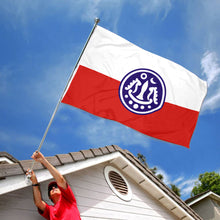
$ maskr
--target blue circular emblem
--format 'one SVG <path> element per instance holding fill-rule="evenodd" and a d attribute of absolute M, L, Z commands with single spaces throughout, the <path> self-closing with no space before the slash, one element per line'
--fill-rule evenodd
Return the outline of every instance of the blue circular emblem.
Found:
<path fill-rule="evenodd" d="M 166 94 L 166 88 L 163 80 L 160 75 L 153 71 L 149 69 L 137 69 L 128 73 L 122 80 L 120 84 L 119 91 L 119 96 L 122 103 L 128 110 L 134 113 L 139 114 L 148 114 L 152 113 L 161 109 L 164 103 Z"/>

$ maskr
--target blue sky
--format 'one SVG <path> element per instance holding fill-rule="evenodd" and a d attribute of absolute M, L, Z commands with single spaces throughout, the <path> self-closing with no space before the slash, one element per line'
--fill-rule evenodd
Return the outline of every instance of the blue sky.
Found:
<path fill-rule="evenodd" d="M 111 144 L 116 144 L 136 155 L 140 153 L 144 154 L 150 167 L 157 166 L 159 170 L 165 177 L 165 183 L 175 183 L 181 190 L 183 199 L 188 198 L 195 181 L 201 173 L 213 171 L 220 173 L 219 157 L 220 100 L 220 42 L 220 2 L 216 0 L 211 1 L 205 0 L 184 1 L 170 0 L 108 0 L 48 1 L 38 0 L 34 1 L 22 0 L 2 0 L 0 6 L 0 123 L 0 150 L 8 152 L 18 159 L 29 159 L 33 151 L 37 149 L 55 107 L 60 97 L 82 49 L 93 26 L 95 17 L 99 17 L 101 21 L 99 25 L 117 34 L 144 49 L 178 63 L 208 82 L 208 93 L 203 104 L 196 128 L 191 141 L 190 149 L 151 138 L 141 134 L 116 122 L 102 119 L 65 104 L 61 104 L 41 150 L 46 156 L 77 151 L 82 149 L 95 148 Z"/>

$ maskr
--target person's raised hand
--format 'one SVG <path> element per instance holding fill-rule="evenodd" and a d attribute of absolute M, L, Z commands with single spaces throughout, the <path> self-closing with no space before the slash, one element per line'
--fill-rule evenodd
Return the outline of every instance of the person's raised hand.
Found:
<path fill-rule="evenodd" d="M 38 183 L 37 180 L 36 176 L 33 170 L 29 169 L 26 171 L 26 176 L 28 176 L 28 177 L 32 182 L 32 184 L 34 184 Z"/>
<path fill-rule="evenodd" d="M 45 159 L 45 158 L 41 152 L 37 151 L 35 151 L 31 157 L 33 159 L 37 162 L 38 162 L 42 163 Z"/>

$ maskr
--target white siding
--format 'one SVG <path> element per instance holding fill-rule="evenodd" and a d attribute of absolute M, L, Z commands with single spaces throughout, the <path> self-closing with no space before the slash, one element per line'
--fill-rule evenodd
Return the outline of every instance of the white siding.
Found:
<path fill-rule="evenodd" d="M 103 165 L 96 166 L 71 174 L 66 177 L 74 192 L 77 198 L 78 204 L 79 209 L 83 220 L 98 219 L 125 219 L 138 220 L 145 219 L 143 220 L 152 219 L 158 220 L 169 219 L 177 219 L 173 214 L 163 207 L 147 193 L 139 187 L 136 183 L 126 176 L 124 175 L 128 182 L 131 188 L 133 193 L 132 200 L 128 202 L 121 199 L 116 196 L 112 191 L 108 185 L 104 177 L 103 171 L 106 164 L 101 164 Z"/>
<path fill-rule="evenodd" d="M 192 205 L 191 204 L 191 208 L 195 210 L 203 219 L 210 220 L 219 220 L 220 218 L 220 214 L 217 207 L 215 207 L 214 201 L 209 197 L 206 198 Z"/>
<path fill-rule="evenodd" d="M 27 188 L 2 195 L 0 197 L 0 219 L 3 220 L 28 220 L 32 219 L 35 220 L 42 219 L 41 215 L 40 217 L 33 202 L 32 191 L 31 187 L 27 187 Z"/>
<path fill-rule="evenodd" d="M 72 189 L 77 199 L 79 211 L 80 211 L 82 220 L 90 220 L 97 219 L 108 220 L 112 219 L 119 220 L 162 220 L 167 219 L 172 220 L 176 219 L 170 211 L 161 206 L 159 202 L 157 201 L 142 189 L 133 181 L 125 175 L 124 175 L 128 182 L 133 192 L 132 200 L 128 202 L 122 200 L 113 193 L 105 180 L 103 170 L 106 164 L 102 164 L 67 175 L 66 178 Z M 19 220 L 37 220 L 43 219 L 38 213 L 33 201 L 31 185 L 24 189 L 5 194 L 0 196 L 0 220 L 10 220 L 14 219 Z M 47 196 L 47 185 L 50 180 L 41 184 L 42 195 L 46 202 L 50 203 L 50 202 Z"/>

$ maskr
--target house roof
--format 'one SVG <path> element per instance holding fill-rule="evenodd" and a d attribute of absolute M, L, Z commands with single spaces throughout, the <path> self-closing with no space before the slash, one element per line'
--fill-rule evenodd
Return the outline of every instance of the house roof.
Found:
<path fill-rule="evenodd" d="M 208 198 L 208 197 L 220 202 L 220 196 L 209 190 L 207 191 L 206 191 L 196 195 L 196 196 L 190 198 L 185 201 L 189 206 L 190 206 L 199 202 L 204 199 Z"/>
<path fill-rule="evenodd" d="M 0 164 L 4 164 L 17 163 L 18 161 L 18 160 L 8 153 L 6 152 L 0 152 Z"/>
<path fill-rule="evenodd" d="M 82 150 L 78 152 L 71 152 L 67 154 L 60 154 L 50 157 L 46 157 L 49 162 L 54 166 L 56 166 L 63 175 L 78 170 L 103 162 L 111 161 L 112 164 L 118 167 L 123 170 L 126 174 L 136 181 L 139 185 L 147 191 L 156 199 L 172 212 L 175 215 L 181 219 L 201 219 L 201 217 L 196 213 L 179 197 L 168 187 L 159 179 L 145 166 L 130 152 L 122 149 L 116 145 L 110 145 L 105 147 L 88 149 L 89 150 Z M 22 160 L 16 162 L 12 164 L 0 164 L 0 187 L 2 192 L 0 194 L 2 194 L 27 186 L 24 182 L 24 177 L 25 172 L 32 164 L 34 160 Z M 45 168 L 39 163 L 35 163 L 34 168 L 35 172 L 45 172 Z M 44 175 L 38 178 L 39 182 L 44 181 L 48 179 L 48 175 Z M 16 184 L 12 185 L 15 181 L 15 176 L 17 176 Z"/>

